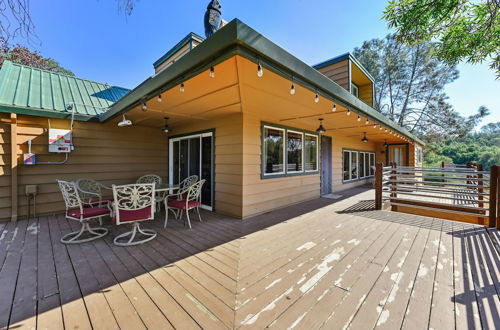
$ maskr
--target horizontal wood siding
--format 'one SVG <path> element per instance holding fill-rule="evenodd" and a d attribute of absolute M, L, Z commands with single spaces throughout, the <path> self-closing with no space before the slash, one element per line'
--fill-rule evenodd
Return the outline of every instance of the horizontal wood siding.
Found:
<path fill-rule="evenodd" d="M 245 113 L 243 117 L 243 192 L 243 217 L 247 217 L 258 214 L 261 214 L 271 210 L 314 198 L 319 197 L 320 193 L 320 175 L 316 174 L 267 179 L 261 179 L 261 118 L 251 114 Z"/>
<path fill-rule="evenodd" d="M 320 72 L 341 86 L 347 90 L 349 90 L 349 61 L 347 60 L 342 61 L 320 69 L 318 71 Z"/>
<path fill-rule="evenodd" d="M 48 119 L 44 118 L 28 116 L 19 116 L 18 122 L 17 151 L 18 156 L 19 218 L 25 217 L 27 212 L 26 206 L 25 185 L 34 184 L 38 185 L 37 206 L 37 215 L 43 215 L 61 213 L 64 209 L 64 203 L 56 183 L 56 179 L 73 180 L 86 177 L 95 179 L 107 184 L 120 184 L 133 183 L 138 177 L 150 173 L 160 174 L 165 180 L 167 173 L 167 140 L 165 134 L 158 129 L 135 126 L 120 128 L 110 123 L 106 124 L 79 122 L 74 123 L 74 140 L 75 150 L 70 153 L 66 164 L 58 165 L 41 165 L 27 166 L 23 165 L 23 153 L 28 152 L 28 141 L 32 139 L 32 152 L 37 154 L 37 162 L 54 162 L 64 160 L 64 154 L 48 154 Z M 69 128 L 69 120 L 61 120 L 51 119 L 50 123 L 52 128 Z M 9 217 L 4 213 L 6 204 L 2 204 L 0 219 L 5 220 Z M 6 169 L 2 167 L 4 174 L 0 180 L 3 185 L 6 177 Z M 6 139 L 7 134 L 2 134 L 2 140 Z M 2 144 L 5 153 L 6 148 Z"/>
<path fill-rule="evenodd" d="M 0 220 L 10 220 L 11 214 L 11 171 L 10 167 L 11 163 L 10 157 L 11 153 L 10 138 L 10 115 L 1 113 L 0 116 L 0 153 L 1 157 L 0 162 Z"/>
<path fill-rule="evenodd" d="M 223 214 L 242 218 L 242 179 L 243 171 L 242 148 L 242 114 L 240 114 L 229 115 L 219 119 L 202 121 L 193 121 L 189 124 L 174 127 L 174 130 L 171 135 L 187 134 L 215 128 L 215 212 Z"/>
<path fill-rule="evenodd" d="M 359 86 L 359 99 L 360 99 L 367 104 L 371 106 L 373 105 L 373 84 L 370 83 L 370 84 Z"/>

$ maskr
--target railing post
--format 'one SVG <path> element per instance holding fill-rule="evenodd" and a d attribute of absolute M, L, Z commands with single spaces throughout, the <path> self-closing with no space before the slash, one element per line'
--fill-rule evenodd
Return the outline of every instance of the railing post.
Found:
<path fill-rule="evenodd" d="M 381 210 L 382 208 L 382 192 L 383 172 L 383 164 L 380 162 L 376 164 L 375 175 L 375 209 L 377 210 Z"/>
<path fill-rule="evenodd" d="M 490 179 L 489 210 L 489 221 L 488 226 L 493 227 L 497 226 L 500 230 L 500 221 L 497 222 L 498 202 L 498 192 L 499 170 L 499 165 L 492 165 L 490 173 Z"/>
<path fill-rule="evenodd" d="M 478 173 L 477 178 L 478 178 L 477 185 L 478 186 L 477 191 L 479 193 L 478 198 L 478 207 L 482 208 L 483 206 L 484 208 L 483 197 L 482 193 L 484 192 L 483 185 L 483 175 L 482 173 Z M 482 172 L 483 170 L 483 165 L 481 164 L 477 164 L 476 170 L 479 172 Z"/>
<path fill-rule="evenodd" d="M 391 210 L 393 211 L 397 211 L 397 206 L 392 204 L 394 202 L 398 202 L 395 200 L 397 197 L 397 192 L 396 194 L 397 189 L 397 185 L 396 181 L 397 181 L 396 163 L 392 162 L 394 163 L 391 163 L 391 167 L 393 168 L 391 171 L 391 180 L 390 178 L 391 184 L 391 195 L 390 193 L 391 199 Z"/>
<path fill-rule="evenodd" d="M 444 171 L 445 165 L 445 163 L 443 160 L 441 163 L 441 167 Z M 444 172 L 440 175 L 442 176 L 441 182 L 445 182 L 444 176 Z"/>

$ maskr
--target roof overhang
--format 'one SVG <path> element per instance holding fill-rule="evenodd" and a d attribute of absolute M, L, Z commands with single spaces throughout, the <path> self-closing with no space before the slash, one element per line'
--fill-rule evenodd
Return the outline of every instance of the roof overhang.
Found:
<path fill-rule="evenodd" d="M 100 120 L 104 122 L 111 120 L 131 110 L 146 101 L 205 71 L 212 66 L 216 65 L 236 55 L 241 56 L 256 63 L 260 62 L 265 68 L 288 79 L 293 78 L 295 82 L 309 89 L 317 91 L 320 95 L 390 128 L 397 132 L 423 145 L 423 142 L 404 128 L 391 121 L 379 112 L 363 102 L 315 69 L 284 50 L 239 20 L 235 19 L 170 66 L 156 75 L 147 79 L 124 97 L 111 106 L 110 110 L 100 116 Z"/>

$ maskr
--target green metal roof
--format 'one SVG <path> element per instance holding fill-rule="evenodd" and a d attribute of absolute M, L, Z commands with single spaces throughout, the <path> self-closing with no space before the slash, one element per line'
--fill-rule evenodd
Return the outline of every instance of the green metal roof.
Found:
<path fill-rule="evenodd" d="M 67 111 L 67 106 L 72 104 L 75 110 L 75 120 L 98 120 L 98 116 L 108 111 L 110 106 L 128 93 L 128 89 L 117 87 L 43 70 L 14 63 L 10 61 L 4 61 L 0 71 L 0 112 L 4 112 L 24 114 L 58 118 L 69 118 L 72 111 Z"/>
<path fill-rule="evenodd" d="M 322 95 L 331 99 L 340 104 L 348 107 L 371 119 L 390 127 L 395 131 L 416 141 L 421 144 L 426 144 L 407 130 L 393 122 L 376 110 L 359 99 L 312 67 L 287 52 L 239 20 L 235 19 L 214 34 L 166 69 L 154 76 L 147 79 L 124 97 L 111 106 L 109 111 L 100 115 L 100 120 L 105 122 L 126 112 L 145 101 L 152 98 L 184 81 L 233 56 L 239 55 L 257 63 L 259 61 L 268 69 L 288 79 L 293 76 L 296 82 L 312 90 L 316 90 Z"/>
<path fill-rule="evenodd" d="M 194 41 L 196 41 L 200 43 L 204 41 L 205 39 L 195 33 L 191 32 L 173 47 L 169 50 L 156 61 L 153 64 L 154 68 L 156 68 L 163 63 L 171 56 L 188 43 Z"/>

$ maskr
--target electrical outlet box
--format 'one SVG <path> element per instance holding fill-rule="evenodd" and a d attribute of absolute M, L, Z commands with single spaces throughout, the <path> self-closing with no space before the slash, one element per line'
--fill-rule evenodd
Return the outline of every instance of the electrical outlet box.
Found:
<path fill-rule="evenodd" d="M 49 152 L 60 153 L 68 153 L 73 150 L 72 143 L 72 131 L 65 129 L 56 129 L 50 128 L 48 133 L 49 137 Z"/>
<path fill-rule="evenodd" d="M 26 185 L 25 188 L 25 192 L 26 196 L 35 195 L 37 194 L 37 185 Z"/>

